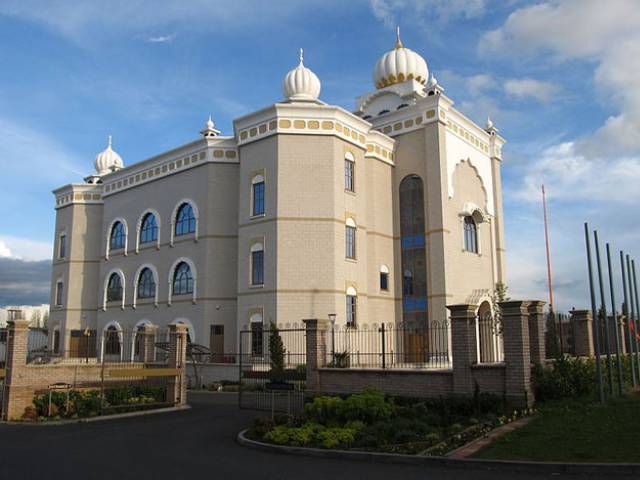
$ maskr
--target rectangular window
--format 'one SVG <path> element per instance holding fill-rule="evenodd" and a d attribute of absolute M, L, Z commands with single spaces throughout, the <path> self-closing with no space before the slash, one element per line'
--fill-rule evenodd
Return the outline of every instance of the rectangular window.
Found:
<path fill-rule="evenodd" d="M 263 355 L 263 326 L 262 322 L 251 322 L 251 351 L 252 355 Z"/>
<path fill-rule="evenodd" d="M 56 287 L 55 303 L 57 307 L 63 305 L 63 303 L 64 287 L 63 282 L 57 282 Z"/>
<path fill-rule="evenodd" d="M 346 258 L 352 259 L 356 259 L 356 227 L 346 226 L 345 237 L 346 235 L 346 250 L 345 254 Z"/>
<path fill-rule="evenodd" d="M 58 259 L 62 259 L 66 258 L 66 234 L 60 235 L 59 242 Z"/>
<path fill-rule="evenodd" d="M 354 177 L 355 163 L 350 160 L 345 160 L 345 190 L 349 191 L 354 192 L 355 183 L 354 181 Z"/>
<path fill-rule="evenodd" d="M 253 198 L 252 213 L 253 216 L 259 215 L 263 215 L 265 211 L 264 206 L 264 192 L 265 186 L 263 180 L 262 182 L 254 183 L 252 187 L 252 194 Z"/>
<path fill-rule="evenodd" d="M 380 289 L 386 291 L 388 290 L 388 273 L 382 272 L 380 274 Z"/>
<path fill-rule="evenodd" d="M 356 327 L 356 317 L 357 297 L 352 295 L 346 295 L 346 321 L 348 327 Z"/>
<path fill-rule="evenodd" d="M 251 278 L 251 285 L 264 285 L 264 254 L 263 250 L 251 252 L 252 273 Z"/>

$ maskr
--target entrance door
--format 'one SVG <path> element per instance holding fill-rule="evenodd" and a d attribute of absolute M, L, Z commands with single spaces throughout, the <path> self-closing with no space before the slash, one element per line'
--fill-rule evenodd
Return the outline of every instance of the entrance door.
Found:
<path fill-rule="evenodd" d="M 224 325 L 211 325 L 210 344 L 210 353 L 211 351 L 210 361 L 213 363 L 224 363 Z"/>

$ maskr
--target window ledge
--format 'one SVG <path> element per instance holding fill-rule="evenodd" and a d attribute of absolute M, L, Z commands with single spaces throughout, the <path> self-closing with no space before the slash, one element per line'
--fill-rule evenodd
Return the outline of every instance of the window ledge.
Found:
<path fill-rule="evenodd" d="M 254 220 L 262 218 L 263 218 L 267 215 L 265 213 L 261 213 L 263 214 L 252 215 L 248 218 L 251 220 Z"/>
<path fill-rule="evenodd" d="M 344 191 L 347 194 L 354 196 L 356 196 L 356 192 L 354 190 L 350 190 L 345 188 Z"/>
<path fill-rule="evenodd" d="M 264 284 L 252 284 L 248 286 L 250 287 L 248 288 L 253 289 L 262 289 L 264 288 Z"/>
<path fill-rule="evenodd" d="M 357 258 L 353 258 L 345 257 L 345 261 L 352 263 L 358 263 L 357 260 Z"/>

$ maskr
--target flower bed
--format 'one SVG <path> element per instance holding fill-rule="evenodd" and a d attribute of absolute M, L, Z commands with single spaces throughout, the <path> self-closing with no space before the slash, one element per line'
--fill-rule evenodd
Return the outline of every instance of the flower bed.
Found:
<path fill-rule="evenodd" d="M 247 434 L 249 438 L 279 445 L 408 454 L 442 455 L 485 434 L 497 426 L 533 412 L 529 411 L 517 411 L 505 416 L 503 401 L 498 397 L 480 394 L 469 400 L 446 398 L 422 401 L 385 397 L 381 391 L 374 389 L 366 389 L 361 392 L 347 397 L 327 396 L 317 397 L 305 406 L 303 413 L 297 416 L 277 415 L 273 418 L 258 418 Z"/>
<path fill-rule="evenodd" d="M 50 396 L 49 392 L 36 395 L 33 400 L 33 405 L 26 408 L 21 420 L 28 421 L 40 421 L 94 417 L 100 415 L 119 413 L 162 407 L 166 407 L 166 388 L 161 386 L 129 385 L 106 387 L 102 393 L 100 389 L 57 391 L 51 392 L 51 406 L 49 402 Z"/>

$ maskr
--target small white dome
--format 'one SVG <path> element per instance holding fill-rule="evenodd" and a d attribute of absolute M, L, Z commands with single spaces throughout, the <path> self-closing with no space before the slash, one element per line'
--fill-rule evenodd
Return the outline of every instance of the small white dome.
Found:
<path fill-rule="evenodd" d="M 321 87 L 320 81 L 314 72 L 304 66 L 303 61 L 303 50 L 300 48 L 300 62 L 298 66 L 289 72 L 288 72 L 283 81 L 282 87 L 284 96 L 290 100 L 314 100 L 318 99 L 320 93 Z"/>
<path fill-rule="evenodd" d="M 119 154 L 112 149 L 112 138 L 109 134 L 107 148 L 97 155 L 94 163 L 96 171 L 99 176 L 105 175 L 113 171 L 121 169 L 124 166 L 123 161 Z"/>
<path fill-rule="evenodd" d="M 397 32 L 397 40 L 395 48 L 384 54 L 378 61 L 375 66 L 373 74 L 374 85 L 379 89 L 391 85 L 413 79 L 424 85 L 429 78 L 429 72 L 427 64 L 422 56 L 410 49 L 404 47 L 400 39 L 399 26 Z"/>

